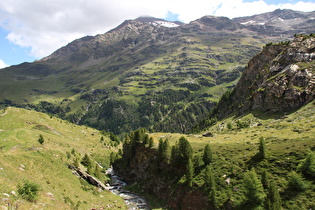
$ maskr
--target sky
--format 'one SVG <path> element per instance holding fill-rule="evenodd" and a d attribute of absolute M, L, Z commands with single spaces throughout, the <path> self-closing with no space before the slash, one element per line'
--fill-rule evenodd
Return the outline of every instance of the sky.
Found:
<path fill-rule="evenodd" d="M 141 16 L 151 16 L 165 19 L 173 21 L 178 20 L 187 23 L 207 15 L 223 16 L 231 18 L 245 16 L 274 11 L 276 9 L 290 9 L 307 12 L 311 11 L 315 11 L 315 0 L 85 0 L 0 0 L 0 68 L 18 64 L 25 62 L 30 62 L 48 56 L 56 50 L 74 40 L 87 35 L 103 34 L 109 30 L 114 28 L 127 19 L 134 19 Z"/>

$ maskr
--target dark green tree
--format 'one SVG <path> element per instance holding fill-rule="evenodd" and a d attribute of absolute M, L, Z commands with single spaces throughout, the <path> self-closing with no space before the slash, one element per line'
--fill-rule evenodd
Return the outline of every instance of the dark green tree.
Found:
<path fill-rule="evenodd" d="M 92 162 L 89 156 L 90 155 L 85 154 L 82 160 L 81 159 L 81 164 L 87 167 L 92 165 Z"/>
<path fill-rule="evenodd" d="M 42 144 L 44 143 L 44 139 L 42 135 L 40 133 L 38 141 L 41 145 Z"/>
<path fill-rule="evenodd" d="M 281 210 L 282 208 L 282 203 L 281 199 L 280 194 L 275 184 L 274 183 L 270 183 L 269 188 L 268 186 L 268 191 L 266 199 L 266 209 L 269 210 Z"/>
<path fill-rule="evenodd" d="M 192 182 L 194 174 L 194 169 L 193 164 L 191 158 L 189 158 L 187 162 L 186 171 L 186 180 L 189 187 L 192 187 Z"/>
<path fill-rule="evenodd" d="M 207 165 L 206 168 L 204 176 L 205 188 L 206 188 L 209 193 L 211 190 L 216 188 L 216 184 L 214 176 L 210 165 Z"/>
<path fill-rule="evenodd" d="M 268 189 L 270 180 L 270 176 L 267 170 L 265 168 L 262 173 L 262 184 L 264 188 L 264 189 Z"/>
<path fill-rule="evenodd" d="M 91 164 L 87 166 L 87 173 L 91 175 L 93 175 L 94 171 L 93 168 L 94 170 L 93 164 Z"/>
<path fill-rule="evenodd" d="M 260 139 L 259 146 L 259 157 L 262 159 L 266 158 L 266 149 L 265 142 L 263 137 L 260 137 L 259 141 Z"/>
<path fill-rule="evenodd" d="M 252 169 L 245 174 L 244 179 L 245 194 L 246 200 L 246 204 L 248 208 L 257 208 L 262 206 L 265 199 L 266 194 L 265 196 L 264 190 L 262 184 L 258 179 L 257 175 L 254 169 Z"/>
<path fill-rule="evenodd" d="M 212 159 L 212 152 L 209 144 L 207 144 L 204 149 L 203 154 L 203 161 L 205 165 L 209 165 L 211 163 Z"/>
<path fill-rule="evenodd" d="M 305 175 L 315 177 L 315 152 L 309 151 L 306 157 L 301 163 L 298 167 L 298 170 L 302 171 Z"/>
<path fill-rule="evenodd" d="M 94 175 L 99 179 L 101 179 L 102 175 L 100 166 L 98 165 L 100 164 L 96 164 L 94 171 Z"/>
<path fill-rule="evenodd" d="M 150 137 L 149 140 L 148 147 L 151 148 L 153 147 L 154 142 L 153 137 Z"/>
<path fill-rule="evenodd" d="M 308 183 L 304 180 L 302 176 L 294 171 L 291 171 L 288 175 L 289 179 L 288 186 L 291 190 L 299 191 L 302 192 L 300 191 L 305 191 L 309 187 Z"/>

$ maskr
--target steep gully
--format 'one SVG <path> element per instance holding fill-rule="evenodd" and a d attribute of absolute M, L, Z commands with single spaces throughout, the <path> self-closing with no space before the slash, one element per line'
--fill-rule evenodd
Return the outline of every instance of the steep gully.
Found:
<path fill-rule="evenodd" d="M 127 183 L 119 179 L 119 178 L 115 173 L 113 169 L 114 168 L 109 168 L 106 170 L 106 174 L 110 175 L 111 179 L 111 183 L 110 184 L 106 184 L 106 189 L 117 195 L 118 195 L 123 198 L 128 209 L 131 210 L 140 209 L 144 210 L 151 209 L 149 205 L 144 198 L 143 198 L 136 194 L 124 189 L 124 186 L 128 185 L 127 184 Z"/>

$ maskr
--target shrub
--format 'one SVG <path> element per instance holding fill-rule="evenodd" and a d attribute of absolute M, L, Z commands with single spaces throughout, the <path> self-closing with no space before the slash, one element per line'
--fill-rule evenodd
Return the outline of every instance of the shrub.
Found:
<path fill-rule="evenodd" d="M 22 198 L 27 200 L 31 202 L 35 202 L 38 196 L 38 193 L 40 189 L 39 185 L 35 183 L 28 181 L 24 181 L 24 186 L 18 185 L 18 192 L 22 197 Z"/>
<path fill-rule="evenodd" d="M 40 134 L 38 141 L 41 145 L 42 144 L 44 143 L 44 139 L 42 135 Z"/>

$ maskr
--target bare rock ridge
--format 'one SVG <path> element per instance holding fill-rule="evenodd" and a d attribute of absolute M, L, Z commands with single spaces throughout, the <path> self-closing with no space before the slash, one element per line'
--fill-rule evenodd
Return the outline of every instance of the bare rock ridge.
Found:
<path fill-rule="evenodd" d="M 297 35 L 292 42 L 281 43 L 276 45 L 271 44 L 267 46 L 257 55 L 249 61 L 248 66 L 229 98 L 229 104 L 223 104 L 227 101 L 219 103 L 220 118 L 237 110 L 241 113 L 250 110 L 259 110 L 272 113 L 279 112 L 287 112 L 298 108 L 314 100 L 315 96 L 315 38 L 312 34 L 311 36 Z M 225 113 L 225 109 L 230 111 Z"/>

